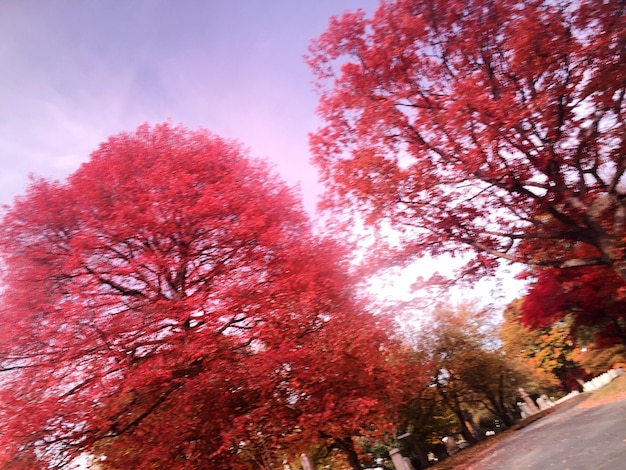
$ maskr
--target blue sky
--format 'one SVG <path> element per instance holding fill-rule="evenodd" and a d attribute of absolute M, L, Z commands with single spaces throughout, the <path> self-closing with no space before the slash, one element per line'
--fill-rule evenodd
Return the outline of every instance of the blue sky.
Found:
<path fill-rule="evenodd" d="M 310 41 L 325 30 L 332 15 L 360 8 L 372 13 L 378 0 L 126 0 L 68 1 L 2 0 L 0 8 L 0 204 L 10 203 L 16 195 L 23 193 L 30 174 L 59 180 L 71 173 L 110 135 L 134 129 L 143 122 L 157 123 L 168 119 L 192 128 L 203 127 L 225 137 L 237 139 L 250 149 L 253 156 L 269 159 L 289 185 L 300 184 L 306 208 L 312 212 L 320 190 L 315 169 L 309 164 L 308 133 L 317 127 L 315 108 L 318 102 L 311 83 L 312 77 L 303 58 Z"/>

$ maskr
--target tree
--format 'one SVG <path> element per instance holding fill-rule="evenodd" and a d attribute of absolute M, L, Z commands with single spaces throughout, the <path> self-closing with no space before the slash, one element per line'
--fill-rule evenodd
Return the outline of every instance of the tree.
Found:
<path fill-rule="evenodd" d="M 324 407 L 331 399 L 344 400 L 341 419 L 349 422 L 351 433 L 357 433 L 359 419 L 381 406 L 376 394 L 370 399 L 368 391 L 384 389 L 375 379 L 385 338 L 382 320 L 373 318 L 355 299 L 342 252 L 335 243 L 315 236 L 295 194 L 273 175 L 262 162 L 249 159 L 239 145 L 206 132 L 163 124 L 111 137 L 65 183 L 36 180 L 5 214 L 0 229 L 0 251 L 5 264 L 0 321 L 0 452 L 3 465 L 15 455 L 34 456 L 46 465 L 60 467 L 83 451 L 107 457 L 101 465 L 111 468 L 248 468 L 247 456 L 259 456 L 259 442 L 269 445 L 274 458 L 301 431 L 310 437 L 319 423 L 334 424 L 334 411 Z"/>
<path fill-rule="evenodd" d="M 456 415 L 461 434 L 469 442 L 475 442 L 477 438 L 471 427 L 471 420 L 467 419 L 469 411 L 484 408 L 509 426 L 515 422 L 510 405 L 517 395 L 517 388 L 525 384 L 528 377 L 510 363 L 497 347 L 498 338 L 494 331 L 486 325 L 486 313 L 466 306 L 455 309 L 441 305 L 433 311 L 432 316 L 421 328 L 421 332 L 416 341 L 418 351 L 426 363 L 431 364 L 431 384 L 436 390 L 445 406 Z"/>
<path fill-rule="evenodd" d="M 385 330 L 372 324 L 376 319 L 369 315 L 353 314 L 351 322 L 334 321 L 308 341 L 307 348 L 298 348 L 286 355 L 287 350 L 278 357 L 285 366 L 281 371 L 282 379 L 290 392 L 290 398 L 279 403 L 273 400 L 268 403 L 270 408 L 259 414 L 259 420 L 249 428 L 251 441 L 266 424 L 272 423 L 275 429 L 286 429 L 285 423 L 294 422 L 298 424 L 283 443 L 296 453 L 309 450 L 312 444 L 341 452 L 351 469 L 361 470 L 361 450 L 359 444 L 362 439 L 380 439 L 394 430 L 397 422 L 397 408 L 416 381 L 425 379 L 418 368 L 412 368 L 412 381 L 402 382 L 404 368 L 393 360 L 398 353 L 399 345 L 387 338 Z M 265 361 L 255 365 L 254 370 L 262 377 L 272 373 L 272 367 Z M 248 415 L 245 422 L 251 423 Z M 276 423 L 277 415 L 281 420 Z"/>
<path fill-rule="evenodd" d="M 399 259 L 404 260 L 445 253 L 469 257 L 462 273 L 476 277 L 491 272 L 503 261 L 558 268 L 599 265 L 608 267 L 626 280 L 624 225 L 626 210 L 624 175 L 626 167 L 626 6 L 623 1 L 511 0 L 393 0 L 382 3 L 370 19 L 361 10 L 333 18 L 327 31 L 311 44 L 309 60 L 321 94 L 319 113 L 325 124 L 311 136 L 312 155 L 329 189 L 325 202 L 326 207 L 357 209 L 360 220 L 372 225 L 397 227 L 403 239 Z M 576 257 L 572 248 L 588 246 L 584 257 Z"/>
<path fill-rule="evenodd" d="M 458 418 L 442 400 L 436 388 L 432 386 L 424 386 L 416 390 L 413 400 L 409 401 L 401 410 L 403 421 L 403 427 L 414 436 L 423 445 L 424 451 L 437 453 L 438 448 L 442 445 L 441 439 L 450 434 L 450 431 L 458 427 Z"/>
<path fill-rule="evenodd" d="M 580 388 L 580 383 L 587 378 L 585 373 L 576 359 L 580 352 L 576 335 L 572 323 L 572 316 L 553 317 L 550 323 L 542 316 L 541 326 L 535 325 L 533 329 L 524 324 L 524 317 L 523 310 L 526 299 L 517 299 L 507 306 L 503 314 L 502 333 L 503 348 L 510 361 L 517 360 L 528 365 L 531 369 L 535 388 L 544 389 L 555 388 L 555 383 L 549 378 L 557 379 L 562 389 L 567 391 Z"/>
<path fill-rule="evenodd" d="M 580 350 L 576 357 L 576 359 L 581 365 L 589 377 L 595 377 L 604 373 L 608 370 L 612 368 L 620 367 L 624 368 L 626 364 L 626 346 L 621 344 L 606 348 L 601 348 L 592 343 Z"/>
<path fill-rule="evenodd" d="M 542 328 L 568 318 L 575 337 L 590 336 L 582 345 L 594 342 L 600 347 L 606 347 L 618 344 L 626 345 L 626 287 L 622 279 L 612 270 L 605 266 L 579 267 L 574 270 L 560 270 L 552 268 L 543 269 L 534 273 L 527 292 L 520 307 L 520 321 L 531 328 Z"/>

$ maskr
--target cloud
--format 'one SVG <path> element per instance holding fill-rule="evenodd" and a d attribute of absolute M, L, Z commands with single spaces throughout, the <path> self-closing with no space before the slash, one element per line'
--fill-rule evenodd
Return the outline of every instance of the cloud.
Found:
<path fill-rule="evenodd" d="M 316 96 L 312 93 L 311 76 L 302 57 L 310 40 L 325 29 L 330 15 L 365 4 L 376 5 L 376 0 L 324 0 L 309 2 L 247 0 L 235 2 L 180 2 L 145 0 L 129 2 L 35 2 L 24 0 L 4 2 L 0 5 L 0 131 L 0 202 L 8 202 L 24 188 L 29 173 L 61 179 L 76 169 L 100 143 L 113 134 L 132 129 L 145 122 L 155 123 L 170 119 L 191 127 L 204 127 L 224 136 L 242 141 L 256 156 L 270 159 L 291 185 L 301 184 L 308 209 L 312 211 L 320 189 L 316 172 L 309 163 L 307 133 L 316 127 Z"/>

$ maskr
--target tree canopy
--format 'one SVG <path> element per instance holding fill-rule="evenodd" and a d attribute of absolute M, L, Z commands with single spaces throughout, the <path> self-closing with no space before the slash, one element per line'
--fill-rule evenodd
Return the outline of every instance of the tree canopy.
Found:
<path fill-rule="evenodd" d="M 363 221 L 373 225 L 390 223 L 403 237 L 399 259 L 413 259 L 424 255 L 465 254 L 469 260 L 462 272 L 476 277 L 493 271 L 501 260 L 555 268 L 600 265 L 613 269 L 623 280 L 626 276 L 624 246 L 626 143 L 626 6 L 622 0 L 539 0 L 453 1 L 445 0 L 393 0 L 382 2 L 370 19 L 361 10 L 333 18 L 327 31 L 311 44 L 309 60 L 320 91 L 319 113 L 324 125 L 310 137 L 315 161 L 329 189 L 325 203 L 327 207 L 355 210 Z"/>
<path fill-rule="evenodd" d="M 503 313 L 503 320 L 501 333 L 504 351 L 510 361 L 519 361 L 523 364 L 527 364 L 534 373 L 534 383 L 545 388 L 550 388 L 550 379 L 557 380 L 562 390 L 567 391 L 580 388 L 580 383 L 588 378 L 576 359 L 580 352 L 580 347 L 572 324 L 573 320 L 571 316 L 563 316 L 548 322 L 544 319 L 540 326 L 536 324 L 532 330 L 523 325 L 523 309 L 526 299 L 517 299 L 509 304 Z"/>
<path fill-rule="evenodd" d="M 585 330 L 587 336 L 592 336 L 588 341 L 595 341 L 598 345 L 607 347 L 617 344 L 626 345 L 626 291 L 623 280 L 611 269 L 605 266 L 589 266 L 573 270 L 560 270 L 553 268 L 543 269 L 535 273 L 521 305 L 521 322 L 533 328 L 541 328 L 569 317 L 574 332 Z"/>
<path fill-rule="evenodd" d="M 524 371 L 517 367 L 517 363 L 504 355 L 498 344 L 499 336 L 489 323 L 488 312 L 463 305 L 456 308 L 438 305 L 421 326 L 421 330 L 416 339 L 416 349 L 430 366 L 431 384 L 436 390 L 443 404 L 456 415 L 460 432 L 468 442 L 475 442 L 478 437 L 475 430 L 471 429 L 472 421 L 467 418 L 469 412 L 484 409 L 508 426 L 514 423 L 514 414 L 511 406 L 518 395 L 518 387 L 527 385 L 529 377 Z"/>
<path fill-rule="evenodd" d="M 382 349 L 387 339 L 377 319 L 369 315 L 353 294 L 352 281 L 345 271 L 344 254 L 333 242 L 315 236 L 296 195 L 261 162 L 250 159 L 240 145 L 206 132 L 163 124 L 110 137 L 66 182 L 33 181 L 27 193 L 10 206 L 0 226 L 0 251 L 4 262 L 0 343 L 0 467 L 19 466 L 25 455 L 51 466 L 61 466 L 83 451 L 102 456 L 104 468 L 235 468 L 259 457 L 264 448 L 278 453 L 296 433 L 303 439 L 337 438 L 346 441 L 373 422 L 372 411 L 387 406 L 380 399 L 385 389 Z"/>

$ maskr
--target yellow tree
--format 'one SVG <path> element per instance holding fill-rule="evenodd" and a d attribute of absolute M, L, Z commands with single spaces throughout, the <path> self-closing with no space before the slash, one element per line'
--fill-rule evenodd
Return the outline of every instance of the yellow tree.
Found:
<path fill-rule="evenodd" d="M 458 308 L 440 307 L 435 309 L 417 337 L 417 348 L 431 365 L 431 382 L 445 405 L 456 415 L 460 431 L 466 440 L 473 442 L 475 438 L 467 422 L 467 413 L 470 408 L 484 408 L 499 418 L 508 426 L 514 423 L 514 412 L 511 406 L 517 395 L 517 388 L 525 384 L 528 378 L 523 372 L 510 363 L 499 348 L 497 333 L 489 321 L 487 312 L 473 309 L 467 306 L 462 306 Z"/>
<path fill-rule="evenodd" d="M 548 388 L 555 385 L 555 378 L 562 388 L 568 390 L 576 388 L 585 375 L 576 358 L 580 351 L 576 344 L 575 336 L 572 330 L 571 318 L 567 317 L 559 321 L 538 329 L 531 329 L 524 326 L 521 322 L 521 307 L 523 300 L 517 299 L 506 308 L 503 315 L 502 334 L 503 348 L 509 358 L 526 364 L 533 373 L 536 386 L 540 388 Z"/>

